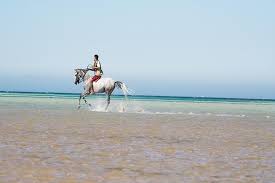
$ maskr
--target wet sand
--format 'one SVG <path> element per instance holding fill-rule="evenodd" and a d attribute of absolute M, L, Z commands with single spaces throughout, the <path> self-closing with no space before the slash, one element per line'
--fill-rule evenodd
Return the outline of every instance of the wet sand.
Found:
<path fill-rule="evenodd" d="M 37 182 L 112 182 L 122 183 L 127 182 L 150 183 L 205 182 L 263 182 L 267 183 L 275 182 L 275 122 L 271 119 L 253 117 L 249 118 L 186 115 L 160 115 L 140 114 L 106 113 L 90 112 L 83 109 L 79 111 L 71 110 L 27 110 L 0 109 L 0 183 L 22 182 L 26 183 Z"/>

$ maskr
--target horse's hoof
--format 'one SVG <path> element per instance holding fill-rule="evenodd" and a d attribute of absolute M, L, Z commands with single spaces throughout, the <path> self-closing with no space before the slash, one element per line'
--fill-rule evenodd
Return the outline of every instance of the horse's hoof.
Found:
<path fill-rule="evenodd" d="M 80 106 L 78 106 L 77 108 L 79 111 L 80 107 Z"/>

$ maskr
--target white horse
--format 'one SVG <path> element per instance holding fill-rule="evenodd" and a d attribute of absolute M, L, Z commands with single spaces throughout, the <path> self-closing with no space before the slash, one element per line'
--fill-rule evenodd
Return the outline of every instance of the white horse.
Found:
<path fill-rule="evenodd" d="M 75 82 L 74 82 L 76 85 L 82 82 L 84 82 L 84 91 L 80 94 L 79 101 L 78 110 L 80 107 L 81 98 L 82 99 L 84 99 L 85 103 L 90 106 L 92 105 L 88 103 L 85 97 L 96 93 L 105 93 L 107 96 L 107 104 L 105 108 L 106 111 L 110 103 L 110 97 L 116 86 L 118 86 L 122 91 L 125 97 L 126 97 L 129 92 L 127 87 L 123 82 L 119 81 L 115 81 L 111 78 L 102 78 L 95 82 L 93 82 L 93 86 L 94 92 L 91 92 L 91 82 L 87 81 L 90 77 L 87 73 L 90 70 L 88 69 L 75 69 Z"/>

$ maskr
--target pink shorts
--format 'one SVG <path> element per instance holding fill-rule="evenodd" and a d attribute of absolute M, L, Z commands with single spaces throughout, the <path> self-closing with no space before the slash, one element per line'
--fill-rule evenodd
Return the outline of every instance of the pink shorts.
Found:
<path fill-rule="evenodd" d="M 90 78 L 89 77 L 89 82 L 96 82 L 102 77 L 100 76 L 94 75 L 96 76 L 94 76 Z"/>

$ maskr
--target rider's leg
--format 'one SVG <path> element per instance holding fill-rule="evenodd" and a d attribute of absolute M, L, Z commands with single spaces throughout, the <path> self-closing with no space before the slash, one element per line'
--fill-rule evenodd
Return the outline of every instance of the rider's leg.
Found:
<path fill-rule="evenodd" d="M 92 80 L 91 83 L 91 88 L 90 92 L 93 93 L 94 93 L 93 82 Z"/>
<path fill-rule="evenodd" d="M 91 90 L 93 94 L 94 92 L 94 88 L 93 83 L 99 80 L 100 78 L 101 77 L 96 75 L 94 76 L 93 77 L 91 81 Z"/>

